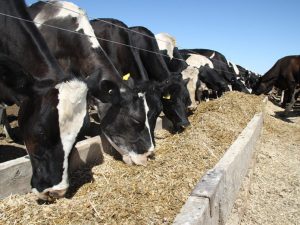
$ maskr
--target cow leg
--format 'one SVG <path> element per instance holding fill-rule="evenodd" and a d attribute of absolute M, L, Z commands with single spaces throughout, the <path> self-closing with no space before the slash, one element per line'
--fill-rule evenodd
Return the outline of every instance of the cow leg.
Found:
<path fill-rule="evenodd" d="M 285 96 L 285 92 L 283 89 L 281 93 L 280 103 L 278 104 L 282 105 L 284 101 Z"/>
<path fill-rule="evenodd" d="M 284 94 L 282 97 L 281 95 L 282 101 L 280 104 L 280 105 L 282 108 L 286 108 L 287 104 L 291 102 L 293 92 L 292 94 L 292 91 L 288 90 L 286 90 L 285 89 Z"/>
<path fill-rule="evenodd" d="M 300 88 L 297 89 L 295 88 L 291 90 L 288 90 L 291 94 L 292 92 L 291 97 L 289 103 L 288 103 L 286 108 L 284 112 L 286 115 L 290 110 L 291 112 L 291 110 L 294 105 L 296 101 L 296 97 L 295 99 L 297 93 L 300 91 Z"/>

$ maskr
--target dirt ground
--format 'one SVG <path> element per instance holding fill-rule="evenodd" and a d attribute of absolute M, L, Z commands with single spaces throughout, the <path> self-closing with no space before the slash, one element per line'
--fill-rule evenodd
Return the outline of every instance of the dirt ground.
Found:
<path fill-rule="evenodd" d="M 284 110 L 269 102 L 268 102 L 266 110 L 265 122 L 263 132 L 261 149 L 256 154 L 257 159 L 251 184 L 249 198 L 245 213 L 240 224 L 245 225 L 261 224 L 266 225 L 286 225 L 291 224 L 295 225 L 300 224 L 300 109 L 290 113 L 288 119 L 284 119 L 280 118 L 280 113 Z"/>

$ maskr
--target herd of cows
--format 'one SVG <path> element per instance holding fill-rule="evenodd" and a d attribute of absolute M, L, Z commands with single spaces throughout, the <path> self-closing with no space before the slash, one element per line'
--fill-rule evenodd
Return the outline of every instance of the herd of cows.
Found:
<path fill-rule="evenodd" d="M 24 142 L 31 161 L 33 174 L 31 182 L 32 190 L 41 199 L 59 198 L 64 196 L 69 186 L 68 171 L 68 157 L 79 135 L 89 123 L 89 107 L 96 107 L 98 114 L 102 133 L 116 150 L 121 154 L 124 162 L 130 164 L 145 165 L 148 157 L 154 154 L 155 141 L 154 132 L 156 121 L 161 112 L 172 122 L 175 132 L 180 132 L 190 125 L 188 117 L 200 102 L 221 96 L 224 92 L 234 90 L 247 93 L 266 94 L 275 86 L 286 91 L 285 102 L 290 110 L 299 89 L 300 73 L 300 56 L 288 56 L 278 61 L 264 76 L 260 76 L 240 66 L 230 62 L 219 52 L 206 49 L 178 49 L 174 38 L 166 33 L 155 35 L 145 27 L 127 27 L 123 22 L 113 19 L 98 19 L 90 21 L 83 10 L 72 3 L 59 1 L 39 2 L 27 7 L 23 0 L 2 0 L 0 5 L 0 103 L 2 108 L 16 103 L 20 107 L 18 120 Z"/>

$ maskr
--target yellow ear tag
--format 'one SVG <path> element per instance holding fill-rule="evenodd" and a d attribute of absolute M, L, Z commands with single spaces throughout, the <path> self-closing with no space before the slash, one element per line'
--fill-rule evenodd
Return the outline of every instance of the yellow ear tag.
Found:
<path fill-rule="evenodd" d="M 123 75 L 122 79 L 127 81 L 130 77 L 130 73 L 126 73 L 128 74 Z"/>
<path fill-rule="evenodd" d="M 171 99 L 171 95 L 169 94 L 168 94 L 164 96 L 163 95 L 163 99 L 171 100 L 169 99 Z"/>

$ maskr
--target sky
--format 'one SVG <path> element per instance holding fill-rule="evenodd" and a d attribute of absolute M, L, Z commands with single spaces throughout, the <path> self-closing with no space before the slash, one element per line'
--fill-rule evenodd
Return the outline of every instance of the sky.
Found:
<path fill-rule="evenodd" d="M 300 0 L 204 0 L 108 0 L 104 1 L 100 0 L 72 0 L 72 2 L 85 10 L 91 19 L 98 18 L 114 18 L 122 21 L 129 26 L 145 26 L 155 34 L 165 32 L 175 37 L 179 48 L 203 48 L 216 50 L 224 54 L 227 59 L 248 69 L 263 75 L 269 69 L 274 65 L 277 60 L 285 56 L 290 55 L 300 54 L 300 20 L 299 16 Z M 37 2 L 33 0 L 25 0 L 28 5 Z"/>

